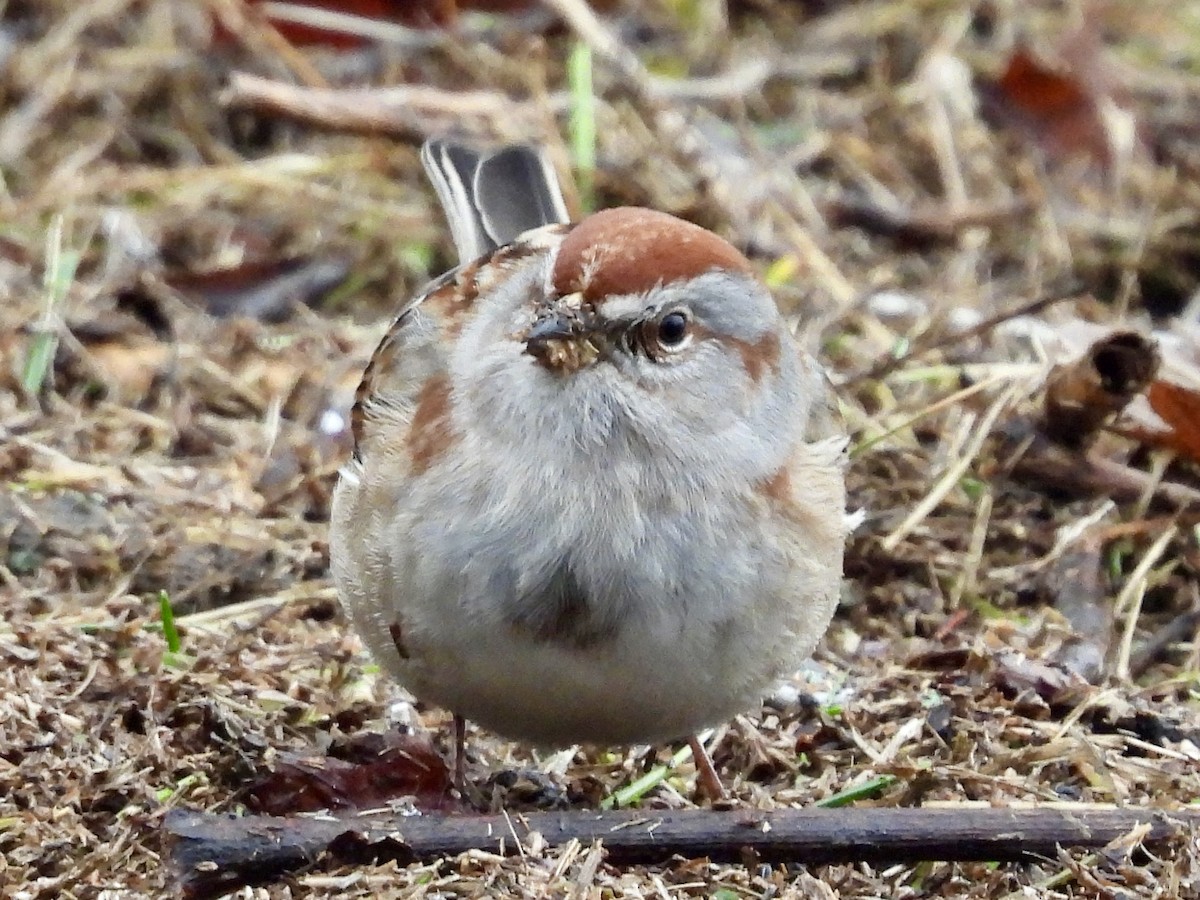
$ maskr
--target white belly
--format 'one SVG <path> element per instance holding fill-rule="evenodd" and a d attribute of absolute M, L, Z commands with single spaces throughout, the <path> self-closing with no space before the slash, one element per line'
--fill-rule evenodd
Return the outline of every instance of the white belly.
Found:
<path fill-rule="evenodd" d="M 827 481 L 838 490 L 824 490 L 816 477 L 804 482 L 817 500 L 827 497 L 838 505 L 825 531 L 800 518 L 785 524 L 758 494 L 634 490 L 614 471 L 607 492 L 584 491 L 563 475 L 550 492 L 522 491 L 495 479 L 443 481 L 445 493 L 404 494 L 370 512 L 356 504 L 357 484 L 344 477 L 335 496 L 331 554 L 342 599 L 371 651 L 411 693 L 508 737 L 546 745 L 648 743 L 683 737 L 755 706 L 777 677 L 793 672 L 814 647 L 834 611 L 841 574 L 841 474 L 829 467 Z M 551 586 L 565 584 L 574 600 L 560 602 Z M 373 540 L 350 543 L 347 535 L 366 530 Z M 343 522 L 364 514 L 371 520 L 350 528 Z M 674 487 L 669 478 L 649 482 Z"/>
<path fill-rule="evenodd" d="M 798 663 L 811 649 L 774 626 L 759 630 L 751 623 L 731 623 L 722 630 L 680 622 L 674 635 L 642 624 L 624 629 L 613 641 L 589 648 L 565 647 L 490 627 L 474 628 L 467 622 L 444 622 L 459 629 L 453 644 L 414 646 L 396 675 L 415 695 L 456 712 L 502 735 L 544 745 L 649 743 L 683 737 L 754 706 L 775 677 Z"/>

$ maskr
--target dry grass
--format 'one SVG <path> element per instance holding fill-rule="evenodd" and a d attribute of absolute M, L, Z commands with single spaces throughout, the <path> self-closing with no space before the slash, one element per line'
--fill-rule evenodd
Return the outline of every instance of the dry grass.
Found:
<path fill-rule="evenodd" d="M 1093 5 L 1087 16 L 1108 32 L 1106 64 L 1139 114 L 1146 151 L 1074 172 L 971 110 L 971 73 L 985 80 L 1003 67 L 1015 33 L 1052 50 L 1082 15 L 1076 5 L 945 2 L 735 2 L 725 24 L 713 3 L 660 0 L 607 35 L 576 19 L 595 52 L 598 202 L 656 205 L 718 229 L 749 250 L 789 309 L 820 339 L 856 436 L 851 496 L 867 517 L 849 545 L 845 604 L 810 670 L 768 705 L 719 729 L 710 746 L 739 805 L 807 805 L 885 774 L 896 777 L 873 804 L 1079 802 L 1172 806 L 1200 799 L 1200 648 L 1193 629 L 1141 659 L 1137 652 L 1195 607 L 1200 558 L 1194 518 L 1175 521 L 1169 508 L 1054 492 L 1012 474 L 1057 335 L 1077 320 L 1170 328 L 1196 352 L 1195 311 L 1178 318 L 1198 285 L 1200 166 L 1192 139 L 1200 107 L 1200 26 L 1186 4 Z M 374 669 L 339 614 L 327 578 L 326 518 L 355 380 L 395 303 L 447 261 L 448 241 L 415 162 L 420 118 L 401 139 L 333 134 L 221 106 L 222 84 L 234 69 L 285 78 L 303 63 L 271 43 L 208 45 L 201 5 L 152 0 L 3 3 L 0 235 L 0 597 L 0 894 L 24 898 L 158 897 L 171 891 L 157 826 L 171 805 L 237 810 L 242 788 L 286 750 L 321 750 L 342 736 L 399 722 L 447 735 L 445 714 L 414 707 Z M 863 897 L 1200 897 L 1200 840 L 1194 835 L 1154 854 L 1100 858 L 1075 852 L 1023 865 L 955 864 L 758 870 L 688 861 L 653 869 L 614 869 L 595 848 L 571 846 L 506 860 L 478 854 L 405 869 L 318 870 L 246 896 Z M 415 84 L 506 92 L 521 105 L 518 117 L 472 116 L 477 137 L 543 140 L 566 168 L 568 32 L 513 19 L 390 53 L 309 57 L 329 83 Z M 349 283 L 277 323 L 209 315 L 197 299 L 169 289 L 179 273 L 287 257 L 342 267 Z M 1098 603 L 1122 603 L 1109 632 L 1109 676 L 1092 685 L 1058 665 L 1077 635 L 1057 608 L 1049 576 L 1088 526 L 1108 529 Z M 542 756 L 473 731 L 478 772 L 540 764 L 584 802 L 596 802 L 670 754 L 670 748 Z M 967 326 L 1050 294 L 1069 278 L 1084 289 L 1016 326 L 955 338 Z M 688 806 L 694 773 L 685 762 L 642 802 Z M 165 589 L 181 619 L 182 651 L 167 654 L 155 598 Z M 1178 459 L 1158 474 L 1197 488 L 1195 465 Z M 54 351 L 43 380 L 28 359 L 40 340 Z M 876 224 L 844 226 L 849 206 L 873 208 Z M 1116 442 L 1102 449 L 1152 471 L 1153 463 Z M 880 209 L 909 227 L 880 228 Z"/>

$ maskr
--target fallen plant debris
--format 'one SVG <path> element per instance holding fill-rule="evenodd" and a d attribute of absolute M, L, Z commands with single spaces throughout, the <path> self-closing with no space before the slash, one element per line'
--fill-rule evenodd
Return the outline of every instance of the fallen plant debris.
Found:
<path fill-rule="evenodd" d="M 1200 391 L 1158 378 L 1150 384 L 1147 396 L 1151 407 L 1169 428 L 1164 432 L 1140 433 L 1142 438 L 1153 445 L 1168 448 L 1187 457 L 1194 462 L 1200 463 Z"/>
<path fill-rule="evenodd" d="M 1012 473 L 1037 483 L 1086 496 L 1106 496 L 1123 502 L 1154 498 L 1182 512 L 1200 506 L 1200 494 L 1189 486 L 1160 479 L 1108 455 L 1097 444 L 1098 435 L 1136 398 L 1153 392 L 1170 417 L 1167 430 L 1149 431 L 1142 426 L 1124 430 L 1154 446 L 1178 447 L 1189 439 L 1192 427 L 1188 407 L 1191 393 L 1158 378 L 1160 353 L 1153 341 L 1136 332 L 1118 331 L 1098 337 L 1079 358 L 1055 366 L 1047 375 L 1043 389 L 1042 410 L 1032 423 L 1016 420 L 1008 423 L 1007 448 Z"/>
<path fill-rule="evenodd" d="M 1136 124 L 1128 124 L 1124 130 L 1113 118 L 1121 108 L 1116 99 L 1126 100 L 1113 77 L 1094 23 L 1089 22 L 1061 39 L 1052 60 L 1039 60 L 1027 46 L 1015 47 L 999 79 L 984 85 L 983 100 L 995 117 L 1018 128 L 1047 156 L 1060 163 L 1081 159 L 1108 169 L 1116 157 L 1129 154 L 1136 132 Z"/>
<path fill-rule="evenodd" d="M 1104 542 L 1102 523 L 1094 522 L 1084 529 L 1062 553 L 1050 562 L 1043 575 L 1043 584 L 1056 608 L 1068 622 L 1073 633 L 1072 637 L 1063 643 L 1056 660 L 1066 671 L 1079 675 L 1092 683 L 1098 683 L 1106 673 L 1106 663 L 1113 635 L 1113 606 L 1107 585 L 1102 580 Z"/>
<path fill-rule="evenodd" d="M 247 0 L 251 5 L 260 7 L 267 20 L 287 39 L 299 45 L 322 45 L 342 49 L 362 46 L 366 41 L 366 36 L 376 32 L 366 29 L 367 35 L 356 33 L 354 18 L 424 29 L 454 27 L 460 24 L 460 17 L 464 12 L 509 13 L 536 11 L 538 4 L 533 0 L 293 0 L 289 2 L 273 2 L 269 0 Z M 590 0 L 598 8 L 611 10 L 619 0 Z"/>
<path fill-rule="evenodd" d="M 350 267 L 343 260 L 314 258 L 310 259 L 284 259 L 246 263 L 235 268 L 167 275 L 163 281 L 171 288 L 199 301 L 208 313 L 219 318 L 242 316 L 277 323 L 287 320 L 299 305 L 316 306 L 335 288 L 347 279 Z"/>
<path fill-rule="evenodd" d="M 608 865 L 660 863 L 674 856 L 724 862 L 831 864 L 850 861 L 878 865 L 936 860 L 1010 861 L 1057 854 L 1060 848 L 1106 849 L 1132 839 L 1133 846 L 1150 845 L 1184 834 L 1200 826 L 1200 810 L 1137 811 L 1070 804 L 1029 809 L 992 809 L 976 807 L 917 809 L 784 810 L 528 813 L 519 816 L 437 817 L 414 815 L 274 819 L 260 816 L 228 817 L 178 810 L 167 815 L 164 826 L 184 897 L 209 898 L 310 866 L 319 856 L 345 863 L 415 862 L 478 852 L 505 856 L 573 843 L 602 846 Z"/>
<path fill-rule="evenodd" d="M 448 767 L 427 739 L 392 732 L 385 735 L 367 733 L 342 751 L 349 759 L 332 756 L 294 755 L 280 761 L 269 775 L 249 787 L 246 793 L 251 807 L 262 813 L 279 816 L 324 810 L 358 810 L 378 807 L 393 799 L 410 798 L 418 810 L 428 810 L 448 806 L 451 779 Z"/>
<path fill-rule="evenodd" d="M 514 109 L 510 97 L 495 91 L 450 91 L 423 85 L 407 85 L 384 88 L 350 88 L 339 90 L 298 86 L 235 71 L 222 95 L 223 102 L 233 109 L 251 110 L 262 116 L 276 116 L 294 120 L 313 127 L 355 133 L 424 139 L 452 129 L 486 131 L 498 121 L 505 122 L 505 131 L 515 137 L 523 129 L 534 129 L 537 113 L 531 110 Z"/>
<path fill-rule="evenodd" d="M 0 9 L 0 210 L 0 894 L 24 900 L 167 897 L 179 889 L 167 839 L 186 822 L 238 831 L 254 784 L 280 802 L 271 834 L 324 827 L 294 805 L 341 807 L 328 835 L 282 848 L 287 876 L 251 890 L 267 898 L 554 897 L 1006 898 L 1200 898 L 1200 829 L 1117 828 L 1107 846 L 1043 846 L 1037 855 L 970 861 L 947 852 L 868 863 L 876 836 L 824 863 L 773 863 L 735 849 L 775 834 L 735 824 L 819 813 L 826 828 L 887 816 L 1025 815 L 1048 827 L 1077 814 L 1168 820 L 1200 798 L 1197 399 L 1199 384 L 1200 53 L 1188 4 L 937 3 L 651 2 L 609 5 L 558 0 L 499 15 L 459 2 L 450 28 L 414 29 L 358 4 L 319 4 L 368 15 L 346 41 L 327 30 L 311 45 L 278 16 L 275 30 L 243 0 L 43 0 Z M 468 770 L 476 813 L 426 815 L 414 829 L 494 825 L 487 841 L 410 861 L 373 862 L 402 847 L 383 838 L 331 840 L 377 801 L 407 839 L 407 804 L 435 806 L 448 723 L 383 678 L 342 619 L 327 576 L 326 518 L 358 376 L 401 299 L 445 267 L 451 244 L 418 169 L 418 139 L 443 128 L 483 142 L 538 140 L 563 174 L 590 178 L 596 205 L 652 205 L 715 229 L 743 249 L 829 366 L 854 438 L 850 504 L 864 515 L 848 546 L 843 605 L 814 663 L 706 741 L 731 795 L 730 810 L 697 810 L 687 748 L 529 748 L 473 732 Z M 685 812 L 697 824 L 732 823 L 721 856 L 622 861 L 615 842 Z M 1158 373 L 1124 380 L 1125 408 L 1105 397 L 1110 357 L 1090 350 L 1122 332 L 1158 347 Z M 558 843 L 548 822 L 588 820 L 627 800 L 635 827 Z M 1047 379 L 1054 366 L 1081 359 L 1081 406 L 1047 415 Z M 384 748 L 397 733 L 434 748 L 411 761 Z M 308 272 L 298 286 L 268 270 L 285 260 Z M 511 826 L 522 838 L 515 856 L 492 852 Z M 195 293 L 170 286 L 181 272 L 201 278 Z M 204 275 L 241 272 L 229 292 Z"/>
<path fill-rule="evenodd" d="M 1082 450 L 1091 443 L 1099 429 L 1121 412 L 1135 396 L 1142 394 L 1154 381 L 1159 368 L 1159 353 L 1154 343 L 1136 332 L 1118 332 L 1094 342 L 1084 355 L 1072 363 L 1056 366 L 1047 379 L 1041 428 L 1056 443 Z"/>

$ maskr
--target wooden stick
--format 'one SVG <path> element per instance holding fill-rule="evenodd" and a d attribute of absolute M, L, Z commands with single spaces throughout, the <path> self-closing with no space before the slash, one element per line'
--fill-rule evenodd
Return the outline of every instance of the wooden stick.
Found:
<path fill-rule="evenodd" d="M 610 864 L 658 863 L 675 855 L 719 861 L 791 862 L 822 864 L 858 861 L 874 864 L 928 860 L 1016 861 L 1034 856 L 1055 857 L 1059 847 L 1100 848 L 1141 826 L 1148 826 L 1145 842 L 1160 841 L 1200 825 L 1200 810 L 1119 809 L 1080 804 L 1072 807 L 984 808 L 881 808 L 685 811 L 545 812 L 499 816 L 392 815 L 315 818 L 235 817 L 176 809 L 166 815 L 165 842 L 178 869 L 185 898 L 211 897 L 308 867 L 324 854 L 341 863 L 428 860 L 478 850 L 511 856 L 536 832 L 549 846 L 602 841 Z"/>
<path fill-rule="evenodd" d="M 535 135 L 538 123 L 528 111 L 498 91 L 450 91 L 424 85 L 403 85 L 383 88 L 321 89 L 292 85 L 243 72 L 233 72 L 220 100 L 231 109 L 252 109 L 262 114 L 286 118 L 322 128 L 372 135 L 423 137 L 456 128 L 470 134 L 490 134 L 497 130 L 496 123 L 504 123 L 507 128 Z"/>

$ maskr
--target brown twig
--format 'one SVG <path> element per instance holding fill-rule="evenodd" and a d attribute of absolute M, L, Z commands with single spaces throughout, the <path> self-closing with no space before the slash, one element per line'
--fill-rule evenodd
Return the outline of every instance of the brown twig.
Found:
<path fill-rule="evenodd" d="M 1163 840 L 1200 823 L 1200 811 L 1104 808 L 1081 805 L 1064 808 L 873 808 L 710 811 L 706 810 L 533 813 L 525 815 L 462 817 L 401 815 L 318 819 L 226 816 L 174 809 L 165 820 L 166 841 L 179 872 L 184 897 L 212 897 L 249 883 L 261 883 L 309 865 L 324 853 L 340 862 L 399 861 L 403 863 L 454 855 L 474 850 L 508 855 L 522 852 L 522 845 L 535 833 L 550 846 L 601 841 L 611 864 L 655 863 L 675 855 L 724 861 L 798 862 L 816 864 L 858 861 L 874 864 L 926 860 L 1019 860 L 1034 856 L 1053 856 L 1059 846 L 1100 848 L 1138 827 L 1149 825 L 1147 841 Z"/>
<path fill-rule="evenodd" d="M 868 199 L 839 198 L 824 203 L 822 207 L 831 228 L 857 227 L 869 233 L 892 239 L 902 246 L 924 249 L 957 241 L 964 230 L 985 226 L 992 226 L 1030 213 L 1033 205 L 1025 199 L 1002 204 L 986 205 L 978 204 L 962 209 L 945 206 L 910 209 L 889 208 Z"/>
<path fill-rule="evenodd" d="M 1011 465 L 1011 474 L 1029 483 L 1079 496 L 1106 496 L 1119 503 L 1138 502 L 1148 490 L 1156 502 L 1168 508 L 1193 513 L 1200 508 L 1200 492 L 1188 485 L 1157 480 L 1147 473 L 1093 453 L 1063 447 L 1048 440 L 1045 436 L 1038 434 L 1031 437 Z M 1192 523 L 1195 517 L 1188 515 L 1177 520 L 1184 523 Z"/>
<path fill-rule="evenodd" d="M 1003 323 L 1022 316 L 1037 314 L 1056 304 L 1075 297 L 1084 289 L 1081 281 L 1071 278 L 1051 288 L 1044 296 L 1023 304 L 1014 309 L 997 314 L 968 329 L 947 334 L 927 332 L 913 341 L 909 350 L 902 355 L 883 358 L 867 370 L 850 376 L 845 383 L 852 385 L 865 380 L 878 380 L 913 359 L 939 348 L 968 341 L 986 335 Z"/>
<path fill-rule="evenodd" d="M 449 91 L 427 86 L 396 86 L 387 88 L 321 89 L 307 88 L 235 71 L 220 98 L 225 105 L 289 119 L 322 128 L 364 134 L 423 138 L 439 132 L 456 130 L 474 134 L 493 132 L 498 121 L 529 134 L 539 133 L 541 123 L 521 104 L 495 91 Z"/>
<path fill-rule="evenodd" d="M 1136 502 L 1149 490 L 1156 501 L 1179 510 L 1200 509 L 1200 492 L 1187 485 L 1163 481 L 1156 482 L 1146 473 L 1098 455 L 1060 447 L 1040 435 L 1035 437 L 1012 467 L 1013 474 L 1026 481 L 1056 490 L 1083 496 L 1106 496 L 1119 503 Z"/>

